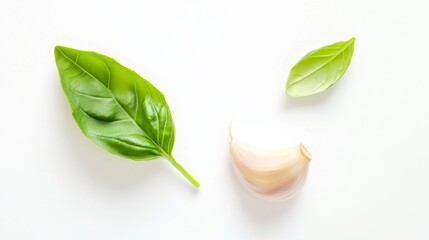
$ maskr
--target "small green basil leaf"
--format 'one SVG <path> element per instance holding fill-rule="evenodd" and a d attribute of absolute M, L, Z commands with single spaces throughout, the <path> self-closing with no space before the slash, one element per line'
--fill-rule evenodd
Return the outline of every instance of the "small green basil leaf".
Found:
<path fill-rule="evenodd" d="M 111 58 L 98 53 L 78 50 L 57 45 L 55 49 L 55 58 L 61 81 L 62 87 L 69 101 L 75 121 L 85 135 L 99 146 L 113 154 L 135 160 L 149 160 L 162 157 L 168 160 L 192 183 L 198 188 L 198 182 L 189 175 L 174 159 L 171 155 L 175 137 L 175 130 L 171 113 L 163 94 L 150 83 L 132 70 L 127 68 Z"/>
<path fill-rule="evenodd" d="M 294 97 L 310 95 L 325 91 L 338 81 L 346 71 L 351 61 L 354 49 L 354 44 L 355 38 L 351 38 L 350 40 L 338 42 L 315 50 L 306 55 L 291 69 L 286 86 L 286 94 Z"/>

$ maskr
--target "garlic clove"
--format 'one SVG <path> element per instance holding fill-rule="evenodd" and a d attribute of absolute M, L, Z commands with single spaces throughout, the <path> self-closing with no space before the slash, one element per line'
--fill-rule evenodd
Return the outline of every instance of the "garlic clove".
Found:
<path fill-rule="evenodd" d="M 233 160 L 233 165 L 234 171 L 242 184 L 248 189 L 259 197 L 267 200 L 282 201 L 289 199 L 299 192 L 306 180 L 308 172 L 311 155 L 302 143 L 290 148 L 271 149 L 256 147 L 244 144 L 235 139 L 230 131 L 230 149 Z"/>

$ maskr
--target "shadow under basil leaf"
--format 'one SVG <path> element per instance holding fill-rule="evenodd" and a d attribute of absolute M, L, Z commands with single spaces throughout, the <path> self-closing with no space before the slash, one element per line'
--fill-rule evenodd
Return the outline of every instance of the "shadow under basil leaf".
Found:
<path fill-rule="evenodd" d="M 287 100 L 285 102 L 285 107 L 288 108 L 297 108 L 302 107 L 313 106 L 321 104 L 326 101 L 334 94 L 335 90 L 333 89 L 328 89 L 327 91 L 320 93 L 308 96 L 300 97 L 291 97 L 287 96 Z M 334 88 L 334 87 L 335 86 L 331 87 Z"/>

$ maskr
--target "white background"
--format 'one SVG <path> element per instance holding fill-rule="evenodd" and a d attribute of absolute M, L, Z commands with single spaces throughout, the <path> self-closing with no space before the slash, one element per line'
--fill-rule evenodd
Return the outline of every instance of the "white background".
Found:
<path fill-rule="evenodd" d="M 79 1 L 22 1 L 0 0 L 0 239 L 330 239 L 429 239 L 429 153 L 428 149 L 429 121 L 429 32 L 429 0 L 346 1 L 234 1 Z M 176 127 L 175 157 L 202 185 L 197 191 L 166 161 L 135 162 L 110 155 L 83 136 L 72 118 L 68 104 L 61 88 L 53 54 L 55 44 L 95 51 L 111 56 L 149 80 L 165 94 L 173 114 Z M 270 120 L 280 122 L 294 134 L 279 131 L 287 142 L 300 137 L 313 156 L 308 181 L 298 198 L 289 203 L 275 204 L 260 201 L 243 189 L 232 174 L 228 149 L 228 127 L 231 120 L 243 112 L 263 116 L 267 126 L 274 126 Z M 338 84 L 323 94 L 299 99 L 285 97 L 284 88 L 289 70 L 303 55 L 313 49 L 356 36 L 355 51 L 350 68 Z M 254 128 L 269 135 L 263 124 Z"/>

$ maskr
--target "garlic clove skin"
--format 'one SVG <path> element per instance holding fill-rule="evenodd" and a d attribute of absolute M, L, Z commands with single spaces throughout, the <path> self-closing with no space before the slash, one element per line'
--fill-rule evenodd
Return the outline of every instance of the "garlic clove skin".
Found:
<path fill-rule="evenodd" d="M 240 142 L 230 134 L 230 149 L 233 160 L 233 168 L 238 178 L 243 185 L 257 196 L 265 200 L 278 201 L 285 201 L 297 194 L 304 184 L 307 177 L 311 155 L 302 143 L 294 147 L 279 149 L 272 149 L 260 148 L 247 145 Z"/>

